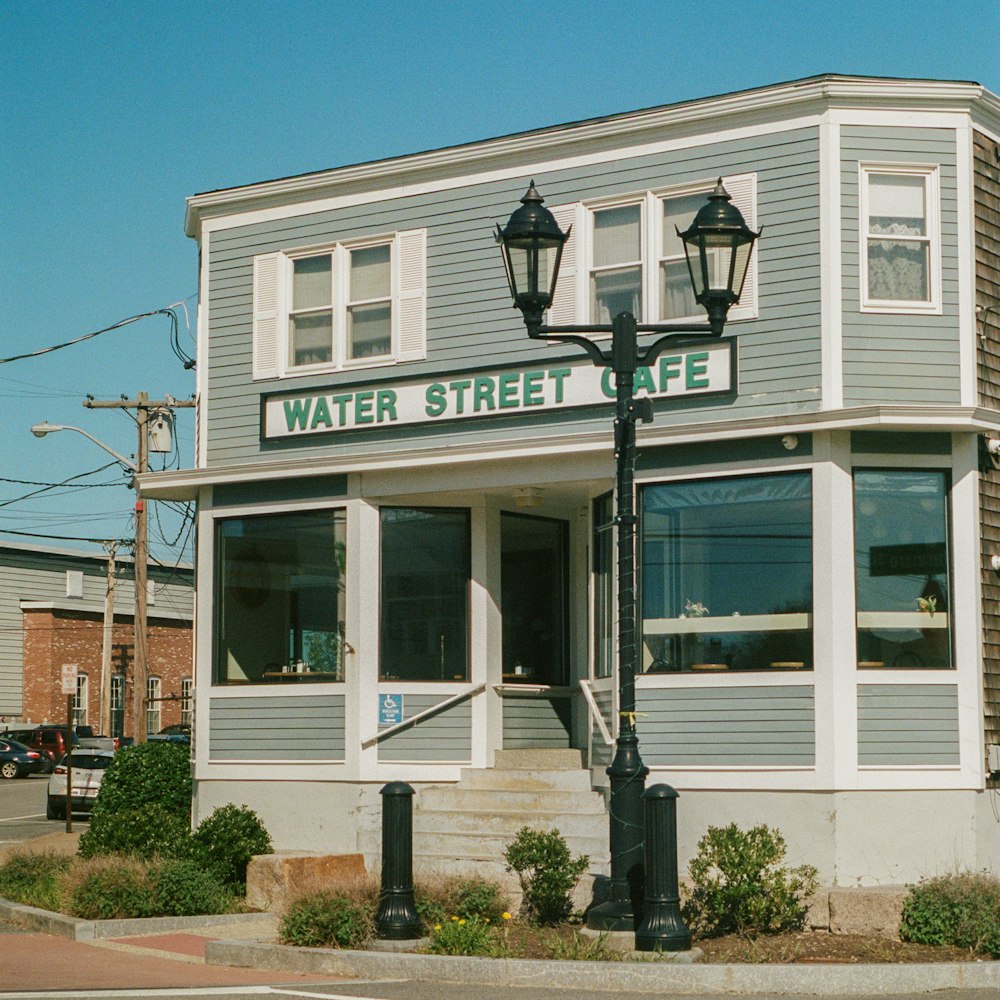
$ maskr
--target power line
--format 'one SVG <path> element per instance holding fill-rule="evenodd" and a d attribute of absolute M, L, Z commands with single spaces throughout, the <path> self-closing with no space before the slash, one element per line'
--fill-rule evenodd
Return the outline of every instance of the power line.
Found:
<path fill-rule="evenodd" d="M 187 370 L 193 368 L 196 363 L 181 349 L 179 341 L 179 323 L 175 307 L 180 306 L 184 307 L 185 300 L 163 308 L 150 311 L 128 317 L 101 329 L 80 336 L 70 340 L 33 351 L 0 359 L 0 364 L 4 364 L 40 356 L 78 344 L 152 316 L 163 315 L 167 316 L 170 322 L 170 342 L 172 350 Z"/>

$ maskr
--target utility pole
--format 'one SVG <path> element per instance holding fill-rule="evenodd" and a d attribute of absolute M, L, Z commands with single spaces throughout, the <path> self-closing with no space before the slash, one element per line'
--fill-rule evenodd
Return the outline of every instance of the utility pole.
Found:
<path fill-rule="evenodd" d="M 134 740 L 137 745 L 146 741 L 146 690 L 148 673 L 147 629 L 148 581 L 148 524 L 145 503 L 140 494 L 139 483 L 135 480 L 136 500 L 135 506 L 136 526 L 134 565 L 135 603 L 134 622 L 133 708 L 134 722 Z M 194 400 L 179 401 L 169 396 L 159 401 L 150 401 L 146 392 L 138 392 L 135 400 L 125 398 L 115 401 L 84 400 L 83 406 L 89 409 L 106 408 L 135 410 L 138 430 L 137 469 L 139 475 L 148 471 L 149 438 L 149 412 L 196 406 Z"/>
<path fill-rule="evenodd" d="M 100 733 L 111 736 L 110 689 L 111 663 L 113 637 L 114 611 L 114 600 L 117 542 L 111 541 L 104 544 L 108 552 L 106 601 L 105 602 L 102 656 L 100 702 Z"/>

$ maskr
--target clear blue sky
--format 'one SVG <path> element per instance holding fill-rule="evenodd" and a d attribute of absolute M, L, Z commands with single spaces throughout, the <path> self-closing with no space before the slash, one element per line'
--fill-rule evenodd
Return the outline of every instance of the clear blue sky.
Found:
<path fill-rule="evenodd" d="M 1000 0 L 858 0 L 795 2 L 783 0 L 540 3 L 347 0 L 105 2 L 0 0 L 0 358 L 35 351 L 79 337 L 130 316 L 185 301 L 194 321 L 198 247 L 183 235 L 184 198 L 195 193 L 824 73 L 974 80 L 1000 92 Z M 0 365 L 0 539 L 17 540 L 9 531 L 99 538 L 128 536 L 132 497 L 123 485 L 25 495 L 43 487 L 11 482 L 55 483 L 103 466 L 108 456 L 77 433 L 32 438 L 27 428 L 41 419 L 82 427 L 121 453 L 132 454 L 138 436 L 124 413 L 83 410 L 83 397 L 191 395 L 195 380 L 171 352 L 166 318 L 157 316 L 48 355 Z M 193 465 L 193 411 L 179 411 L 181 462 Z M 93 484 L 123 481 L 115 468 L 79 480 Z M 181 525 L 175 513 L 163 512 L 168 539 Z M 191 334 L 182 328 L 182 343 L 193 354 Z"/>

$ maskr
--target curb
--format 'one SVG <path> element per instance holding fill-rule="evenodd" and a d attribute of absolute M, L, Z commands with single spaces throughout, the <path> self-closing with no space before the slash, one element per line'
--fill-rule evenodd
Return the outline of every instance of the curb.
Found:
<path fill-rule="evenodd" d="M 475 958 L 303 948 L 246 941 L 213 941 L 206 946 L 206 963 L 278 971 L 313 973 L 368 979 L 386 978 L 506 987 L 552 987 L 611 992 L 627 991 L 662 995 L 667 991 L 679 994 L 809 994 L 863 996 L 930 992 L 954 988 L 1000 990 L 1000 962 L 839 965 L 693 965 L 654 960 L 622 963 Z"/>
<path fill-rule="evenodd" d="M 18 926 L 78 941 L 91 941 L 122 937 L 137 936 L 215 926 L 245 925 L 252 932 L 255 924 L 271 924 L 274 918 L 267 913 L 205 915 L 201 916 L 98 920 L 85 920 L 0 899 L 0 917 Z"/>

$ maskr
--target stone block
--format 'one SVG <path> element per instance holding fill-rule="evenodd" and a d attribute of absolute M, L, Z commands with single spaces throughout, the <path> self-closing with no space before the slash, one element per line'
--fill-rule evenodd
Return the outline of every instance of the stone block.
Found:
<path fill-rule="evenodd" d="M 309 892 L 335 889 L 365 878 L 367 874 L 362 854 L 324 855 L 312 853 L 293 853 L 264 855 L 252 858 L 247 869 L 247 904 L 252 908 L 268 912 L 283 913 L 292 900 Z"/>
<path fill-rule="evenodd" d="M 872 935 L 898 940 L 901 914 L 909 890 L 904 885 L 854 888 L 831 889 L 829 893 L 829 924 L 831 933 Z"/>
<path fill-rule="evenodd" d="M 805 925 L 808 930 L 830 931 L 830 889 L 825 887 L 819 887 L 809 902 Z"/>

